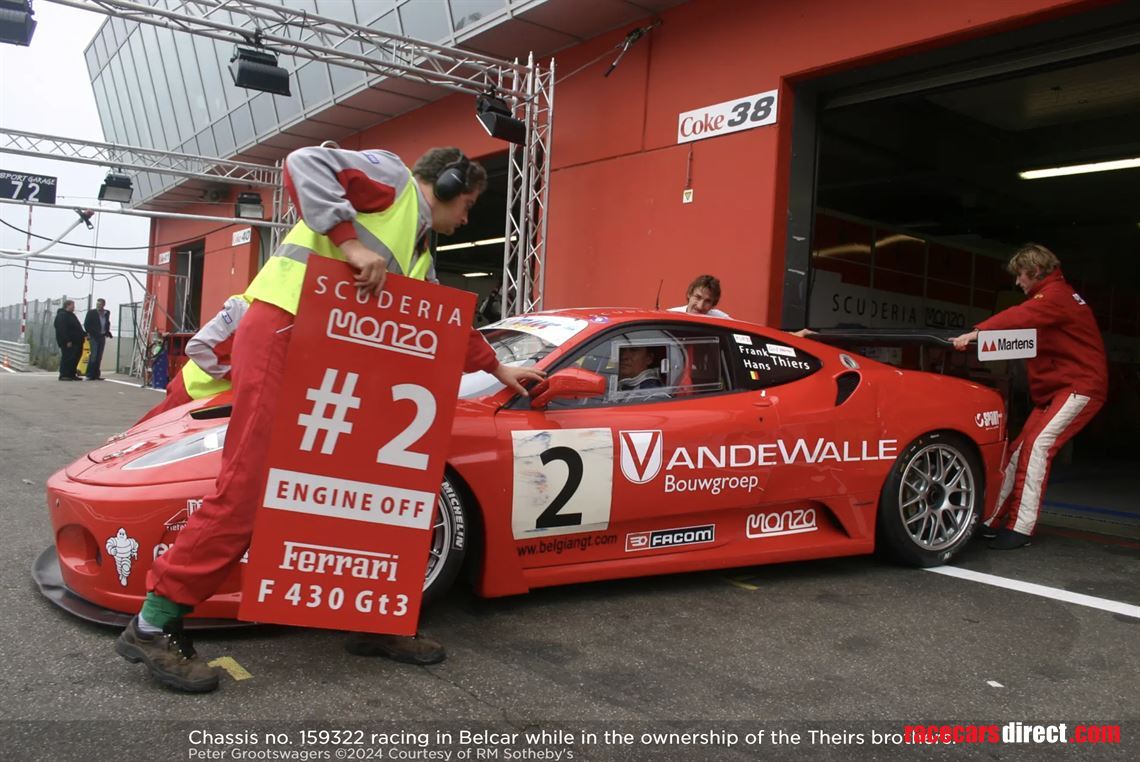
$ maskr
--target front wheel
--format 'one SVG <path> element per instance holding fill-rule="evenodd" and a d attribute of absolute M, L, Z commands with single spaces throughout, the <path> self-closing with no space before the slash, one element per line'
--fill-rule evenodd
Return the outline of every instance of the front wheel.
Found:
<path fill-rule="evenodd" d="M 441 597 L 449 590 L 463 565 L 466 553 L 467 533 L 467 514 L 463 499 L 451 478 L 445 475 L 440 488 L 436 511 L 433 517 L 432 533 L 421 607 L 427 606 Z"/>
<path fill-rule="evenodd" d="M 885 483 L 880 500 L 877 526 L 880 545 L 904 562 L 923 567 L 944 564 L 966 543 L 983 508 L 984 488 L 984 471 L 979 457 L 964 436 L 944 432 L 923 435 L 910 444 L 898 457 Z"/>

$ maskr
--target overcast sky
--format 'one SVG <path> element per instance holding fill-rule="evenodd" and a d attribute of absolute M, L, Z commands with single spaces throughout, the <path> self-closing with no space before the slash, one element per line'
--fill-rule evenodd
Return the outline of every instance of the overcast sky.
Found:
<path fill-rule="evenodd" d="M 70 138 L 104 141 L 83 52 L 106 16 L 44 2 L 33 4 L 38 23 L 30 48 L 0 43 L 0 127 Z M 91 258 L 93 244 L 102 247 L 141 246 L 133 250 L 99 250 L 95 258 L 145 264 L 150 222 L 146 219 L 113 214 L 95 215 L 96 231 L 80 225 L 63 240 L 83 246 L 57 245 L 51 253 L 70 257 Z M 77 300 L 77 310 L 85 309 L 89 293 L 105 298 L 115 316 L 118 305 L 132 300 L 124 277 L 109 277 L 109 271 L 96 269 L 94 285 L 89 267 L 78 279 L 68 265 L 34 262 L 28 280 L 29 300 L 66 295 Z M 58 177 L 56 205 L 98 207 L 97 192 L 107 170 L 98 166 L 14 155 L 0 151 L 0 170 Z M 28 228 L 28 207 L 0 203 L 0 244 L 0 248 L 27 250 L 27 236 L 6 226 L 10 224 L 25 232 Z M 37 207 L 32 212 L 32 233 L 54 239 L 76 219 L 75 212 Z M 25 272 L 21 263 L 0 258 L 0 306 L 21 302 Z M 134 301 L 141 299 L 141 288 L 132 280 Z M 32 238 L 33 250 L 47 243 Z M 37 272 L 44 269 L 63 270 L 55 273 Z"/>

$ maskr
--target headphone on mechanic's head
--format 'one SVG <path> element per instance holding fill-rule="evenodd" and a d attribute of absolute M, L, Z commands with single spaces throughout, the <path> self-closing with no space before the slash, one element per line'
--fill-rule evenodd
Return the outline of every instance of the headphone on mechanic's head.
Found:
<path fill-rule="evenodd" d="M 433 192 L 437 199 L 444 202 L 450 201 L 462 194 L 470 191 L 468 184 L 468 171 L 470 167 L 470 162 L 466 156 L 460 153 L 459 159 L 445 166 L 433 183 Z"/>

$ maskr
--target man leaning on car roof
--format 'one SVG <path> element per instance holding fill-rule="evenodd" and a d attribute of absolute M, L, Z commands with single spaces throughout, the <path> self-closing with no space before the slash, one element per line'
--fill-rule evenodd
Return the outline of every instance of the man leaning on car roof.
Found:
<path fill-rule="evenodd" d="M 286 157 L 284 183 L 301 217 L 246 290 L 250 305 L 235 339 L 233 376 L 234 407 L 215 489 L 192 514 L 173 547 L 158 558 L 147 576 L 147 600 L 116 642 L 116 651 L 131 663 L 143 662 L 154 677 L 169 687 L 188 692 L 210 692 L 218 686 L 217 673 L 200 659 L 182 628 L 182 619 L 199 603 L 211 596 L 232 572 L 248 547 L 267 465 L 266 459 L 288 348 L 304 279 L 306 259 L 315 254 L 344 260 L 356 271 L 355 286 L 368 293 L 380 294 L 388 271 L 438 283 L 427 242 L 429 229 L 448 235 L 467 222 L 468 212 L 486 186 L 486 171 L 456 148 L 431 148 L 410 171 L 396 155 L 381 150 L 351 151 L 322 146 L 299 149 Z M 414 664 L 434 664 L 446 658 L 443 646 L 429 638 L 359 634 L 349 640 L 349 651 L 361 655 L 379 655 Z M 482 336 L 472 328 L 464 370 L 485 370 L 522 395 L 527 393 L 520 381 L 541 381 L 542 371 L 501 365 Z"/>

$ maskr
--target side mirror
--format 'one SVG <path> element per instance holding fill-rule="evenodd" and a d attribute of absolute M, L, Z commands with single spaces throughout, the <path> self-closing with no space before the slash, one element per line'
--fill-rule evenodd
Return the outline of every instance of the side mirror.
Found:
<path fill-rule="evenodd" d="M 531 389 L 531 408 L 537 409 L 546 407 L 551 400 L 598 397 L 605 394 L 606 380 L 599 374 L 577 368 L 566 368 L 551 375 Z"/>

